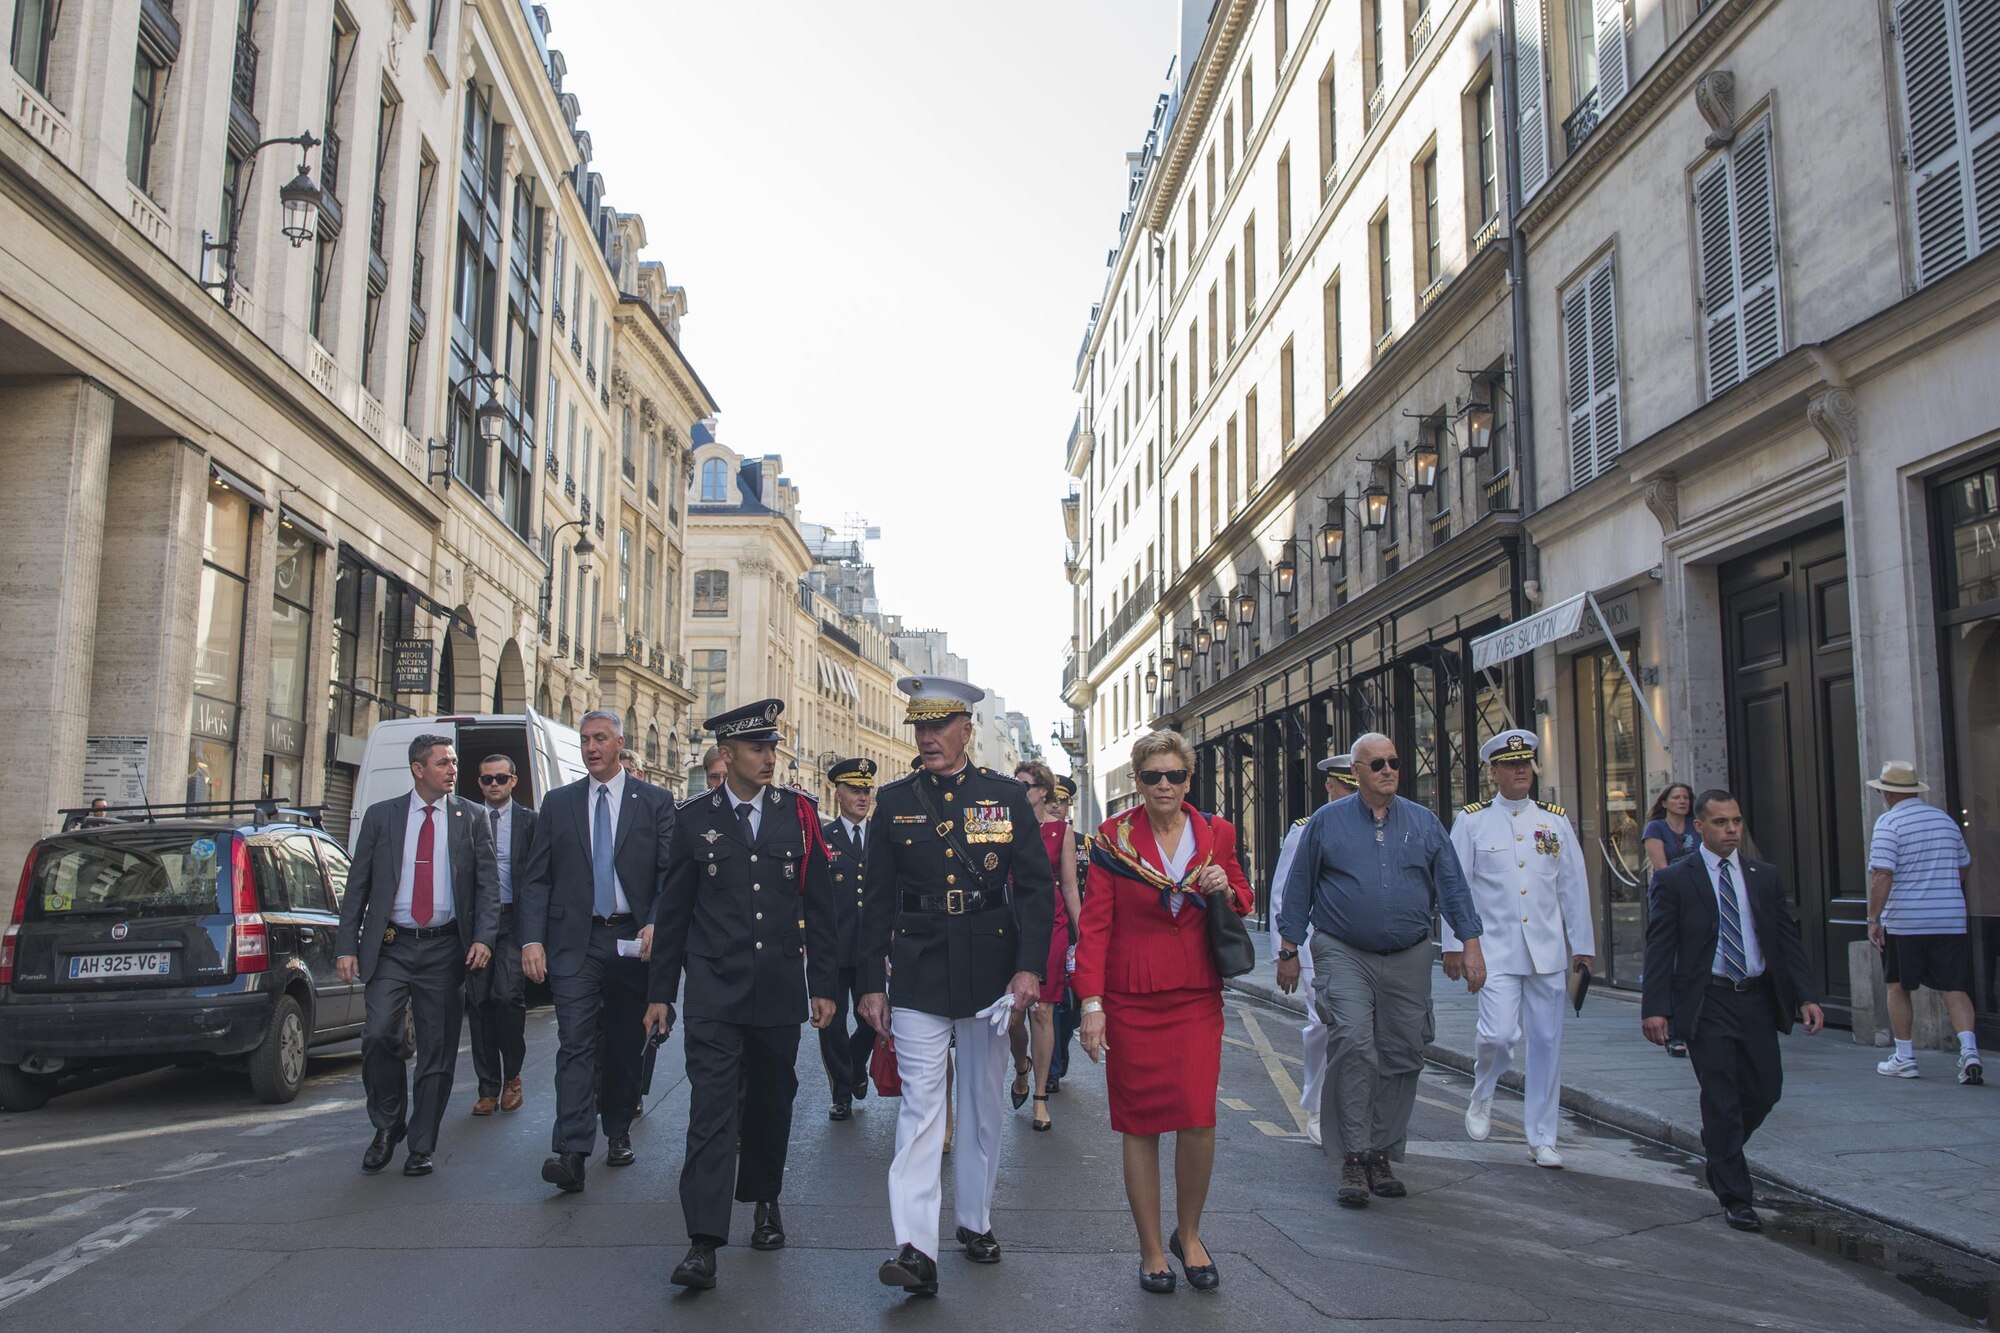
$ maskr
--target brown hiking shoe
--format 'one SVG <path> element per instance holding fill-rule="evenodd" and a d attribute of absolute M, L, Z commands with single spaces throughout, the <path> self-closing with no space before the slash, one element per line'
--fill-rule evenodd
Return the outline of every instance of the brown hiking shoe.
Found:
<path fill-rule="evenodd" d="M 1350 1154 L 1343 1157 L 1337 1200 L 1342 1207 L 1357 1208 L 1365 1207 L 1369 1201 L 1370 1184 L 1366 1156 L 1362 1154 Z"/>
<path fill-rule="evenodd" d="M 1406 1197 L 1406 1186 L 1393 1175 L 1386 1151 L 1378 1149 L 1366 1154 L 1365 1171 L 1368 1187 L 1378 1196 L 1390 1198 Z"/>

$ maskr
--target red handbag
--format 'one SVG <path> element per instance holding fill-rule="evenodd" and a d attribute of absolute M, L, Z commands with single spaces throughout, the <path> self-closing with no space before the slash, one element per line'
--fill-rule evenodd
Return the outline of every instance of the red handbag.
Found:
<path fill-rule="evenodd" d="M 870 1059 L 868 1072 L 878 1094 L 884 1097 L 897 1097 L 901 1095 L 901 1082 L 893 1039 L 878 1034 Z"/>

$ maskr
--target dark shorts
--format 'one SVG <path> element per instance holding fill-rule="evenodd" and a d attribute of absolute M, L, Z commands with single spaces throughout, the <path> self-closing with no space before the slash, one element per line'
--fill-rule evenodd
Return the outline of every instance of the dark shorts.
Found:
<path fill-rule="evenodd" d="M 1924 986 L 1940 992 L 1969 992 L 1971 988 L 1971 966 L 1968 934 L 1887 935 L 1883 961 L 1885 982 L 1900 985 L 1908 991 Z"/>

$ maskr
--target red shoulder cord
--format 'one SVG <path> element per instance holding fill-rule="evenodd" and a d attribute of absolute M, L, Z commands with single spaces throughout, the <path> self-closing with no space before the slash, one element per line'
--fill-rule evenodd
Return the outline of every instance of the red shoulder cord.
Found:
<path fill-rule="evenodd" d="M 800 794 L 795 797 L 799 821 L 802 827 L 802 856 L 798 884 L 798 892 L 801 897 L 805 890 L 805 878 L 814 850 L 818 851 L 822 859 L 830 864 L 831 858 L 817 814 L 817 808 L 807 796 Z"/>

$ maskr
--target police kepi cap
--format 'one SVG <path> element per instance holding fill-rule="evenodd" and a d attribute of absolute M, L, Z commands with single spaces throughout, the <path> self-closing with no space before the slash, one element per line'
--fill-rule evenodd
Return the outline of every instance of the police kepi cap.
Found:
<path fill-rule="evenodd" d="M 852 758 L 839 761 L 828 770 L 829 779 L 837 784 L 860 789 L 870 789 L 874 784 L 877 767 L 873 760 L 865 758 Z"/>
<path fill-rule="evenodd" d="M 1481 748 L 1480 755 L 1482 762 L 1488 763 L 1535 760 L 1538 750 L 1538 739 L 1532 731 L 1516 728 L 1501 732 L 1489 739 Z"/>
<path fill-rule="evenodd" d="M 911 724 L 940 721 L 958 714 L 971 715 L 973 705 L 985 697 L 985 690 L 966 682 L 939 676 L 920 675 L 904 677 L 896 682 L 897 689 L 908 697 L 905 721 Z"/>
<path fill-rule="evenodd" d="M 733 709 L 708 718 L 704 725 L 718 741 L 757 741 L 775 739 L 778 734 L 777 721 L 785 706 L 780 699 L 767 699 Z"/>

